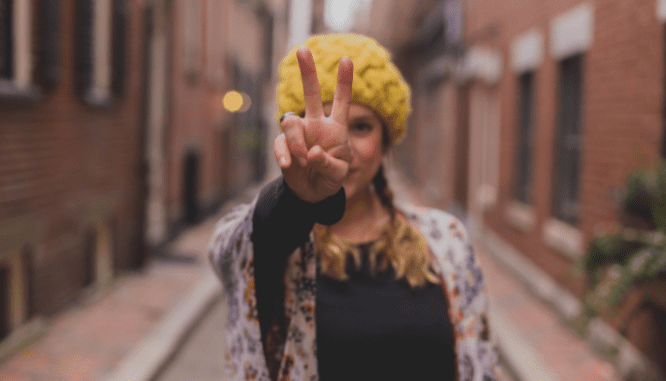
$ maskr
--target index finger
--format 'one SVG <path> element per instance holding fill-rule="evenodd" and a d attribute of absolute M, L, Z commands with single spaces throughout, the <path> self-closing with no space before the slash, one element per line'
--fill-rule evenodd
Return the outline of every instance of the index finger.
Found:
<path fill-rule="evenodd" d="M 319 118 L 324 116 L 323 107 L 321 98 L 320 87 L 318 80 L 314 59 L 311 52 L 307 47 L 304 47 L 297 50 L 297 57 L 302 79 L 304 93 L 305 109 L 306 116 L 314 118 Z"/>
<path fill-rule="evenodd" d="M 353 64 L 349 57 L 343 57 L 340 61 L 338 67 L 337 83 L 330 118 L 342 124 L 346 124 L 348 116 L 349 106 L 352 96 Z"/>

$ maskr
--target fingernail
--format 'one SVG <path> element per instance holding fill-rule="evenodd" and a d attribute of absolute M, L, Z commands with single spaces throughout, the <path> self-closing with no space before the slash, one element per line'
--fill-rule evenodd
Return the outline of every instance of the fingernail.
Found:
<path fill-rule="evenodd" d="M 301 158 L 299 158 L 299 162 L 301 166 L 305 167 L 307 164 L 308 163 L 307 159 Z"/>
<path fill-rule="evenodd" d="M 286 159 L 285 157 L 281 157 L 279 161 L 280 163 L 280 165 L 285 165 L 286 163 Z"/>

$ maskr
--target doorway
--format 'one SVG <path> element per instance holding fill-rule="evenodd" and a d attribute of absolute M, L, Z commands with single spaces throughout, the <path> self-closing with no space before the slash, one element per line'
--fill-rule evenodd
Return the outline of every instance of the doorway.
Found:
<path fill-rule="evenodd" d="M 189 224 L 193 224 L 197 222 L 198 213 L 197 198 L 197 188 L 199 159 L 196 152 L 191 151 L 186 154 L 184 163 L 183 186 L 183 195 L 184 197 L 183 204 L 185 208 L 185 221 Z"/>

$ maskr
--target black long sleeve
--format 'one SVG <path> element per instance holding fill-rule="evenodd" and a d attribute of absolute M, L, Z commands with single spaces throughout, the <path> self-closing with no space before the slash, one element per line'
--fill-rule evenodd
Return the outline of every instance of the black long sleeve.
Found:
<path fill-rule="evenodd" d="M 265 341 L 267 331 L 274 317 L 276 305 L 283 303 L 283 296 L 282 278 L 287 257 L 299 246 L 307 241 L 309 235 L 315 223 L 330 225 L 339 221 L 344 213 L 346 197 L 343 188 L 336 194 L 318 203 L 308 203 L 297 197 L 286 184 L 282 176 L 262 188 L 259 196 L 253 216 L 253 232 L 251 237 L 254 248 L 254 265 L 256 298 L 262 338 Z"/>

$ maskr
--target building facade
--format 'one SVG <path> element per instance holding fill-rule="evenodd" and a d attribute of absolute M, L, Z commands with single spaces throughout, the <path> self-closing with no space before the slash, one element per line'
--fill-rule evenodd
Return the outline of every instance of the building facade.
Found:
<path fill-rule="evenodd" d="M 287 1 L 187 0 L 4 0 L 0 2 L 0 192 L 0 341 L 0 357 L 5 353 L 9 335 L 26 337 L 41 317 L 53 315 L 86 294 L 102 291 L 122 272 L 139 268 L 185 225 L 200 221 L 228 198 L 262 177 L 265 172 L 267 109 L 276 42 L 284 49 Z M 232 89 L 243 93 L 247 101 L 239 112 L 223 109 L 223 96 Z M 279 26 L 283 40 L 273 38 L 274 24 Z M 274 102 L 269 115 L 274 119 Z"/>
<path fill-rule="evenodd" d="M 369 33 L 389 46 L 413 89 L 414 110 L 407 139 L 396 153 L 396 163 L 430 203 L 456 212 L 463 211 L 474 231 L 496 237 L 544 271 L 560 287 L 578 298 L 583 298 L 585 279 L 573 275 L 572 267 L 599 228 L 619 219 L 618 192 L 624 188 L 628 173 L 640 168 L 654 168 L 664 156 L 665 43 L 666 2 L 659 0 L 578 0 L 517 2 L 466 0 L 446 0 L 414 5 L 400 4 L 413 11 L 397 13 L 387 2 L 373 2 L 373 14 L 379 18 L 371 27 Z M 661 368 L 666 370 L 666 352 L 661 344 L 666 330 L 666 306 L 658 305 L 646 310 L 635 310 L 636 304 L 630 301 L 614 315 L 605 316 L 607 323 Z"/>
<path fill-rule="evenodd" d="M 20 329 L 39 316 L 52 314 L 82 295 L 83 291 L 103 287 L 119 272 L 141 266 L 144 260 L 142 211 L 143 207 L 141 137 L 140 125 L 142 76 L 140 70 L 143 60 L 141 40 L 131 40 L 128 36 L 143 36 L 143 1 L 104 0 L 60 1 L 15 0 L 0 2 L 0 114 L 0 293 L 0 332 L 3 338 Z"/>

